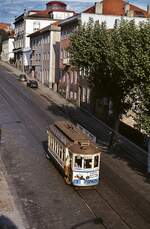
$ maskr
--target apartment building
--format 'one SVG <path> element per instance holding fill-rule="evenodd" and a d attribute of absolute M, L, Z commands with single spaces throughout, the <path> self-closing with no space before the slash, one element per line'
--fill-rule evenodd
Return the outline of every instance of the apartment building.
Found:
<path fill-rule="evenodd" d="M 13 33 L 13 30 L 11 26 L 11 24 L 2 22 L 0 22 L 0 55 L 2 51 L 2 43 L 3 41 L 8 39 L 10 35 L 14 34 Z M 1 55 L 0 57 L 1 59 Z"/>
<path fill-rule="evenodd" d="M 59 76 L 59 72 L 60 72 L 59 68 L 60 50 L 60 28 L 57 24 L 63 19 L 65 19 L 74 15 L 76 13 L 73 11 L 67 10 L 67 6 L 64 2 L 53 1 L 48 4 L 49 13 L 50 17 L 52 20 L 56 20 L 56 22 L 51 24 L 51 25 L 37 31 L 27 36 L 30 38 L 30 44 L 32 52 L 31 57 L 31 65 L 32 77 L 35 78 L 43 84 L 55 90 L 57 90 L 57 83 Z"/>
<path fill-rule="evenodd" d="M 149 7 L 148 5 L 147 11 L 136 6 L 128 2 L 130 1 L 126 0 L 103 0 L 97 4 L 97 3 L 88 9 L 85 10 L 84 13 L 96 13 L 106 15 L 121 16 L 125 16 L 142 17 L 148 17 L 149 13 Z"/>
<path fill-rule="evenodd" d="M 9 38 L 3 41 L 2 44 L 1 60 L 6 62 L 10 62 L 14 60 L 14 55 L 13 51 L 14 47 L 14 36 L 9 36 Z"/>
<path fill-rule="evenodd" d="M 56 1 L 51 1 L 46 4 L 46 9 L 44 10 L 36 10 L 24 11 L 24 13 L 17 17 L 16 16 L 14 24 L 15 26 L 15 32 L 14 49 L 15 61 L 16 67 L 23 71 L 29 72 L 30 68 L 30 57 L 31 53 L 30 42 L 30 38 L 28 35 L 49 25 L 55 22 L 60 19 L 64 19 L 71 15 L 72 17 L 73 13 L 72 12 L 66 11 L 65 12 L 66 6 L 66 4 Z"/>
<path fill-rule="evenodd" d="M 106 22 L 108 29 L 112 29 L 117 20 L 121 20 L 121 18 L 125 18 L 127 20 L 133 20 L 133 16 L 137 24 L 144 20 L 147 20 L 147 17 L 149 17 L 149 6 L 147 11 L 143 11 L 145 10 L 139 8 L 124 1 L 120 0 L 104 0 L 95 4 L 94 6 L 75 16 L 67 19 L 60 22 L 61 30 L 61 45 L 60 43 L 61 50 L 60 65 L 61 73 L 60 78 L 58 84 L 58 92 L 64 96 L 64 97 L 80 106 L 83 106 L 89 109 L 90 105 L 90 90 L 87 82 L 85 77 L 86 73 L 81 71 L 74 66 L 71 66 L 69 59 L 69 54 L 67 50 L 69 46 L 69 37 L 70 33 L 74 32 L 74 31 L 77 26 L 79 22 L 83 24 L 88 22 L 91 17 L 95 22 L 98 21 L 99 23 Z"/>
<path fill-rule="evenodd" d="M 60 27 L 56 24 L 58 23 L 55 23 L 42 29 L 30 35 L 29 34 L 30 40 L 32 53 L 31 58 L 31 70 L 32 78 L 36 79 L 47 87 L 52 88 L 56 91 L 57 87 L 55 83 L 56 82 L 58 77 L 59 77 L 59 63 L 60 43 Z"/>

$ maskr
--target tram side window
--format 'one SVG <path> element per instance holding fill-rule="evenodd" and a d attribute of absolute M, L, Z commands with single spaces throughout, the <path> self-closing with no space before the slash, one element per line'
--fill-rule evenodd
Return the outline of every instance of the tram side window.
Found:
<path fill-rule="evenodd" d="M 64 162 L 65 158 L 65 150 L 63 148 L 63 157 L 62 159 Z"/>
<path fill-rule="evenodd" d="M 59 156 L 59 150 L 60 146 L 59 143 L 56 143 L 56 150 L 57 148 L 56 152 Z"/>
<path fill-rule="evenodd" d="M 84 168 L 92 168 L 92 159 L 84 159 Z"/>
<path fill-rule="evenodd" d="M 48 137 L 48 146 L 50 146 L 50 139 L 51 139 L 49 135 Z"/>
<path fill-rule="evenodd" d="M 94 159 L 94 168 L 97 167 L 98 167 L 98 156 L 95 156 Z"/>
<path fill-rule="evenodd" d="M 52 150 L 54 150 L 54 139 L 52 137 Z"/>
<path fill-rule="evenodd" d="M 50 136 L 49 139 L 49 144 L 51 148 L 52 146 L 52 136 Z"/>
<path fill-rule="evenodd" d="M 54 148 L 55 154 L 57 149 L 57 144 L 55 138 L 54 141 Z"/>
<path fill-rule="evenodd" d="M 82 168 L 82 157 L 75 156 L 75 167 Z"/>
<path fill-rule="evenodd" d="M 60 159 L 62 159 L 62 151 L 60 151 Z"/>

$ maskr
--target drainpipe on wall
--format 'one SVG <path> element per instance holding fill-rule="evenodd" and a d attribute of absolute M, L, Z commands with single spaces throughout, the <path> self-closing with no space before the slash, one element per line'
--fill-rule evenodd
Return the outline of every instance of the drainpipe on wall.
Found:
<path fill-rule="evenodd" d="M 53 75 L 53 58 L 52 60 L 53 56 L 52 58 L 53 50 L 53 31 L 51 31 L 50 36 L 50 58 L 49 73 L 49 88 L 52 89 Z"/>
<path fill-rule="evenodd" d="M 41 69 L 41 83 L 44 84 L 44 80 L 43 67 L 43 55 L 44 41 L 43 37 L 42 35 L 42 39 L 41 50 L 42 48 L 41 53 L 41 66 L 42 64 Z"/>

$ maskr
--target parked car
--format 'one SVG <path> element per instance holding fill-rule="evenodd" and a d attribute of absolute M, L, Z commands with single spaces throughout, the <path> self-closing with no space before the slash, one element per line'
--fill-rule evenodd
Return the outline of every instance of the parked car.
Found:
<path fill-rule="evenodd" d="M 38 82 L 35 80 L 29 80 L 27 83 L 27 87 L 34 88 L 38 88 Z"/>
<path fill-rule="evenodd" d="M 26 74 L 20 74 L 19 76 L 19 80 L 23 82 L 27 81 L 27 79 Z"/>

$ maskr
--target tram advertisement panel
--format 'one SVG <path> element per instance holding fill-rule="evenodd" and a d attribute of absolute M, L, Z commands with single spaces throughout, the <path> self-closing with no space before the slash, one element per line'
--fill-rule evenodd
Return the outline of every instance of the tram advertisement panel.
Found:
<path fill-rule="evenodd" d="M 80 186 L 88 186 L 95 185 L 99 183 L 99 170 L 89 171 L 82 171 L 77 170 L 73 171 L 73 185 Z"/>

